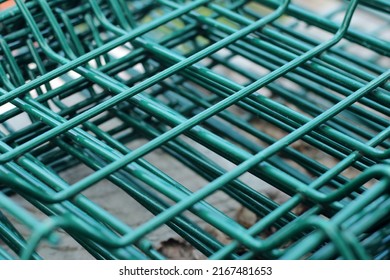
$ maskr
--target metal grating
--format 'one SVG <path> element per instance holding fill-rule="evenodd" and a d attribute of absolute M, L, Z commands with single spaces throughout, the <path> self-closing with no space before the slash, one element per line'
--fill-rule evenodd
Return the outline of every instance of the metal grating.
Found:
<path fill-rule="evenodd" d="M 390 181 L 390 83 L 389 4 L 385 1 L 334 1 L 335 7 L 330 13 L 319 15 L 291 1 L 172 1 L 166 0 L 146 1 L 104 0 L 74 1 L 52 0 L 16 1 L 16 6 L 0 12 L 0 100 L 1 108 L 0 183 L 0 258 L 41 258 L 38 247 L 44 239 L 56 243 L 59 229 L 71 237 L 93 257 L 100 259 L 163 259 L 169 257 L 156 246 L 151 236 L 165 228 L 181 238 L 203 258 L 216 259 L 386 259 L 390 257 L 389 193 Z M 127 210 L 125 218 L 94 201 L 94 190 L 99 184 L 118 192 L 123 200 L 112 203 L 123 209 L 135 203 L 150 215 L 133 225 L 129 221 L 141 214 Z M 231 214 L 225 204 L 235 205 L 254 219 L 249 223 Z M 353 20 L 361 14 L 372 21 L 371 25 Z M 32 211 L 19 204 L 21 199 L 36 210 Z M 181 174 L 193 174 L 190 180 Z"/>

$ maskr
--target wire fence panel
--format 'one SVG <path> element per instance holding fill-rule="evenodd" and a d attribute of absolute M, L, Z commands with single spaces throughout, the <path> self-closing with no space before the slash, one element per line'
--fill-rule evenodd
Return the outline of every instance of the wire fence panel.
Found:
<path fill-rule="evenodd" d="M 390 255 L 390 93 L 390 18 L 388 1 L 317 1 L 315 5 L 302 1 L 279 0 L 237 1 L 185 1 L 163 0 L 149 1 L 103 0 L 76 1 L 50 0 L 17 1 L 0 5 L 0 123 L 0 259 L 28 259 L 55 258 L 44 250 L 59 242 L 57 251 L 61 251 L 61 239 L 70 240 L 83 250 L 69 258 L 126 259 L 206 258 L 211 259 L 388 259 Z"/>

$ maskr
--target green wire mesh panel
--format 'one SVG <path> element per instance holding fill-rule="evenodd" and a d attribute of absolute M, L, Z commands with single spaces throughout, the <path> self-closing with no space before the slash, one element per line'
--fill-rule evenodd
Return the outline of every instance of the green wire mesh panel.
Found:
<path fill-rule="evenodd" d="M 390 255 L 390 113 L 390 31 L 389 1 L 322 1 L 331 6 L 321 15 L 290 0 L 236 1 L 154 1 L 94 0 L 84 1 L 38 0 L 30 1 L 16 0 L 17 6 L 0 12 L 0 102 L 1 107 L 0 178 L 0 258 L 40 258 L 41 241 L 58 242 L 58 235 L 70 237 L 92 257 L 100 259 L 162 259 L 172 257 L 154 241 L 155 236 L 167 231 L 183 241 L 187 250 L 196 251 L 197 258 L 224 259 L 389 259 Z"/>

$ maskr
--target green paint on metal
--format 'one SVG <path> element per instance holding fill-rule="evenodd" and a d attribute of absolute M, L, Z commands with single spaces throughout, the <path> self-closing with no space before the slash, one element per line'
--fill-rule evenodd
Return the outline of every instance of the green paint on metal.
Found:
<path fill-rule="evenodd" d="M 388 27 L 388 5 L 381 1 L 350 1 L 324 16 L 309 11 L 288 0 L 268 1 L 184 1 L 162 0 L 155 1 L 97 0 L 80 1 L 40 0 L 28 1 L 16 0 L 17 6 L 0 12 L 0 163 L 0 259 L 41 259 L 39 245 L 42 241 L 57 242 L 56 230 L 62 229 L 93 257 L 100 259 L 162 259 L 167 258 L 151 237 L 167 226 L 171 233 L 184 239 L 192 249 L 211 259 L 248 259 L 259 258 L 282 259 L 389 259 L 390 166 L 390 98 L 389 43 L 380 33 Z M 95 201 L 92 194 L 98 185 L 113 189 L 147 213 L 145 220 L 135 225 L 127 223 L 138 213 L 127 213 L 124 217 Z M 352 17 L 358 16 L 357 9 L 384 20 L 369 33 L 351 24 Z M 256 218 L 249 226 L 238 217 L 241 207 L 251 212 Z M 86 175 L 69 181 L 63 174 L 78 169 L 88 171 Z M 13 194 L 33 205 L 37 212 L 28 211 L 16 203 Z M 311 29 L 321 30 L 327 36 L 320 38 Z M 344 16 L 340 24 L 331 20 L 337 15 Z M 46 214 L 46 220 L 37 219 L 36 213 Z M 222 207 L 215 198 L 225 199 Z M 353 48 L 364 50 L 364 54 L 356 53 Z"/>

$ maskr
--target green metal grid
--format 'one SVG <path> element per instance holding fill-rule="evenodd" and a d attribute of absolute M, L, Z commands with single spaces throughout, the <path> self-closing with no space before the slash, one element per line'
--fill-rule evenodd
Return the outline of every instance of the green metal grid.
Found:
<path fill-rule="evenodd" d="M 206 257 L 212 259 L 301 259 L 389 259 L 390 230 L 389 221 L 390 149 L 389 40 L 385 38 L 389 25 L 388 4 L 384 1 L 350 1 L 341 3 L 333 13 L 320 16 L 288 1 L 135 1 L 115 0 L 107 1 L 17 0 L 17 7 L 0 12 L 0 104 L 16 106 L 1 114 L 0 178 L 4 194 L 0 198 L 0 224 L 1 258 L 41 258 L 36 251 L 43 238 L 56 242 L 56 229 L 62 228 L 94 257 L 101 259 L 161 259 L 165 258 L 148 239 L 148 235 L 166 225 Z M 107 179 L 155 216 L 134 228 L 92 201 L 87 192 Z M 161 150 L 206 181 L 196 192 L 188 181 L 186 186 L 146 159 L 157 150 Z M 257 222 L 247 228 L 207 200 L 216 192 L 223 192 L 257 216 Z M 256 187 L 242 180 L 242 174 L 249 174 L 266 182 L 290 198 L 279 204 Z M 350 25 L 358 10 L 377 15 L 383 24 L 370 33 Z M 20 196 L 49 217 L 42 221 L 13 202 L 13 193 Z M 92 170 L 88 175 L 73 182 L 66 181 L 61 172 L 83 167 Z M 205 153 L 206 148 L 235 166 L 228 170 Z M 12 216 L 32 232 L 26 239 L 6 216 Z M 223 241 L 205 229 L 204 223 L 231 238 Z M 143 144 L 133 148 L 128 145 L 141 139 Z M 54 83 L 57 77 L 67 83 L 59 86 Z M 316 31 L 325 34 L 316 38 Z"/>

